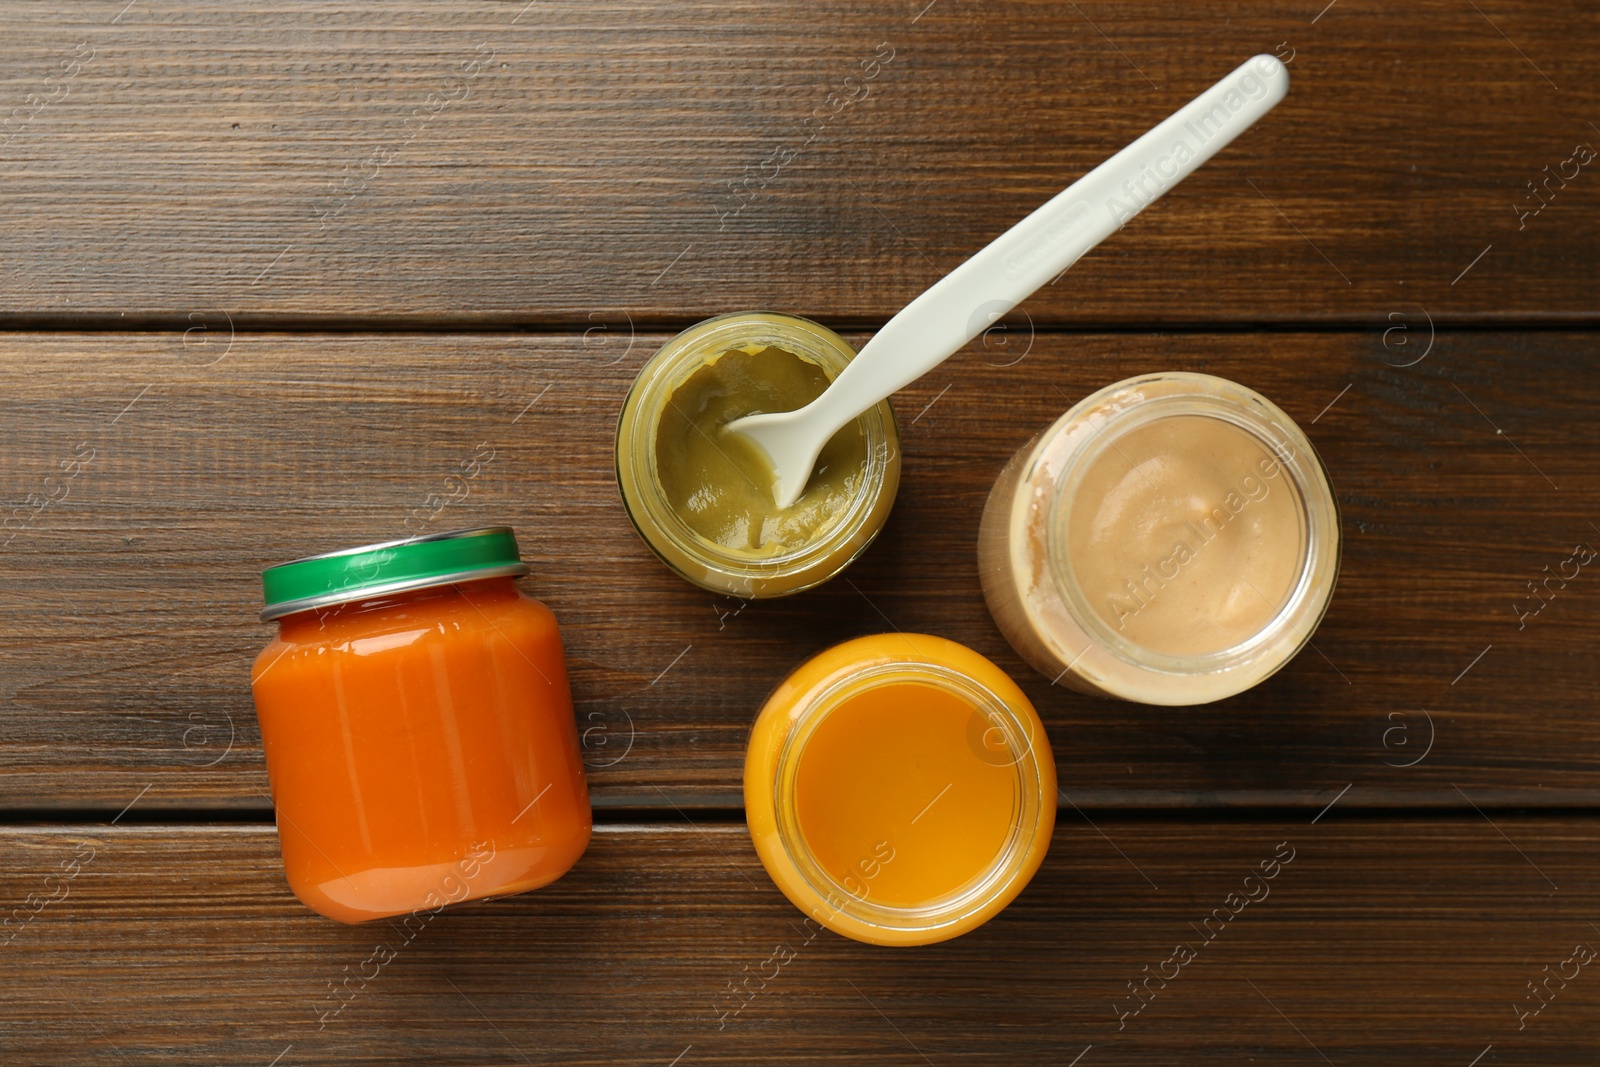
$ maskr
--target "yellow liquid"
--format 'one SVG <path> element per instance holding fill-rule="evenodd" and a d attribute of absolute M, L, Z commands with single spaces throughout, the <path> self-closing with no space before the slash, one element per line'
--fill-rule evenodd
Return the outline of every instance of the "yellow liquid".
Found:
<path fill-rule="evenodd" d="M 772 495 L 773 471 L 759 447 L 742 435 L 728 432 L 727 423 L 753 413 L 790 411 L 802 407 L 825 391 L 830 381 L 820 366 L 775 346 L 753 345 L 728 351 L 698 369 L 672 393 L 657 426 L 655 463 L 659 480 L 670 508 L 699 536 L 722 547 L 761 556 L 780 554 L 812 542 L 848 510 L 868 472 L 866 437 L 858 421 L 845 426 L 824 446 L 802 496 L 789 508 L 777 508 Z"/>
<path fill-rule="evenodd" d="M 853 896 L 891 907 L 917 907 L 955 892 L 986 872 L 1001 853 L 1012 831 L 1017 775 L 1004 734 L 963 698 L 927 683 L 887 683 L 846 699 L 819 723 L 801 751 L 796 775 L 796 804 L 801 833 L 817 862 Z"/>

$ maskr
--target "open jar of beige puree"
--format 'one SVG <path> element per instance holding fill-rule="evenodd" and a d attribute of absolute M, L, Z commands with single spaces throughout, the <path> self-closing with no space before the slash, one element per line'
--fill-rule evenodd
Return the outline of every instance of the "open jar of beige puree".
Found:
<path fill-rule="evenodd" d="M 824 448 L 804 493 L 792 507 L 778 508 L 773 501 L 771 465 L 750 441 L 725 429 L 728 423 L 747 414 L 792 410 L 816 399 L 856 354 L 833 332 L 802 317 L 751 311 L 708 319 L 671 338 L 642 368 L 624 402 L 616 435 L 616 470 L 624 506 L 644 541 L 668 566 L 689 581 L 716 592 L 751 598 L 779 596 L 810 588 L 836 575 L 869 545 L 886 521 L 898 487 L 900 466 L 898 430 L 887 399 L 840 430 Z"/>
<path fill-rule="evenodd" d="M 1014 648 L 1048 678 L 1087 693 L 1165 706 L 1206 703 L 1239 693 L 1276 672 L 1304 647 L 1326 611 L 1338 574 L 1341 544 L 1338 509 L 1326 471 L 1307 437 L 1283 410 L 1245 386 L 1204 374 L 1166 373 L 1128 379 L 1091 394 L 1021 449 L 1002 472 L 989 497 L 980 528 L 980 576 L 992 614 Z"/>

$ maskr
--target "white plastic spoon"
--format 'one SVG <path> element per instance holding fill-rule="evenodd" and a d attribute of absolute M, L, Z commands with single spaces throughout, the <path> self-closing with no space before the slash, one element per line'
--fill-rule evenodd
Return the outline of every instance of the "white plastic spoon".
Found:
<path fill-rule="evenodd" d="M 837 431 L 865 411 L 937 366 L 1005 313 L 1062 272 L 1267 113 L 1288 91 L 1288 73 L 1273 55 L 1254 56 L 1181 109 L 1063 191 L 923 292 L 888 322 L 823 393 L 805 407 L 789 412 L 756 414 L 732 421 L 726 428 L 746 435 L 765 452 L 775 471 L 774 496 L 779 507 L 790 507 L 803 491 L 821 449 Z"/>

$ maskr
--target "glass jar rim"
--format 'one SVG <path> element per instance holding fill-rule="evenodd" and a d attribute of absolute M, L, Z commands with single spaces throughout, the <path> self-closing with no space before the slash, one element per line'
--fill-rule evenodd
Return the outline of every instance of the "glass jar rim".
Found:
<path fill-rule="evenodd" d="M 1307 473 L 1296 462 L 1300 451 L 1276 420 L 1230 398 L 1194 393 L 1174 393 L 1118 409 L 1094 428 L 1094 435 L 1065 462 L 1055 484 L 1055 498 L 1046 524 L 1047 548 L 1052 576 L 1081 628 L 1126 661 L 1173 673 L 1206 673 L 1234 668 L 1271 642 L 1279 627 L 1289 624 L 1309 594 L 1313 574 L 1316 516 L 1307 492 Z M 1170 655 L 1125 638 L 1088 604 L 1064 541 L 1072 512 L 1082 502 L 1074 490 L 1105 451 L 1136 430 L 1170 419 L 1187 417 L 1212 418 L 1230 425 L 1261 445 L 1287 474 L 1298 522 L 1299 540 L 1294 582 L 1257 631 L 1231 646 L 1193 655 Z M 1103 390 L 1082 402 L 1089 407 L 1085 417 L 1092 420 L 1097 398 L 1104 403 Z M 1114 385 L 1110 397 L 1123 390 Z"/>
<path fill-rule="evenodd" d="M 1061 609 L 1087 642 L 1081 653 L 1061 656 L 1066 671 L 1090 671 L 1083 679 L 1098 690 L 1136 700 L 1159 703 L 1197 703 L 1221 698 L 1258 683 L 1292 659 L 1307 643 L 1330 603 L 1342 549 L 1338 506 L 1327 471 L 1310 440 L 1288 414 L 1261 394 L 1229 379 L 1192 372 L 1163 372 L 1132 377 L 1103 387 L 1073 405 L 1031 445 L 1026 469 L 1035 469 L 1044 455 L 1052 456 L 1046 477 L 1050 498 L 1044 518 L 1048 580 Z M 1124 434 L 1164 419 L 1183 416 L 1218 418 L 1256 439 L 1278 463 L 1293 490 L 1300 530 L 1300 559 L 1295 579 L 1278 606 L 1254 634 L 1228 647 L 1197 655 L 1170 655 L 1135 643 L 1118 634 L 1088 602 L 1073 571 L 1064 542 L 1065 519 L 1073 504 L 1075 487 L 1095 458 Z M 1193 693 L 1185 688 L 1201 677 L 1216 680 L 1198 700 L 1178 699 Z M 1130 689 L 1106 673 L 1110 663 L 1129 676 Z M 1147 692 L 1130 680 L 1137 675 L 1158 688 Z"/>
<path fill-rule="evenodd" d="M 884 494 L 897 487 L 898 477 L 890 478 L 891 460 L 897 459 L 898 431 L 888 399 L 859 416 L 867 451 L 867 469 L 847 509 L 834 518 L 821 536 L 788 551 L 759 558 L 742 555 L 700 537 L 667 503 L 655 462 L 659 415 L 670 397 L 713 353 L 718 356 L 746 344 L 765 341 L 819 366 L 832 381 L 856 354 L 853 348 L 830 329 L 803 317 L 775 312 L 748 311 L 715 316 L 687 328 L 663 344 L 641 368 L 627 394 L 617 425 L 616 465 L 626 511 L 643 538 L 674 570 L 698 583 L 658 546 L 657 536 L 666 540 L 675 554 L 705 569 L 757 581 L 771 581 L 804 573 L 849 546 Z M 830 578 L 855 558 L 873 539 L 869 536 L 836 566 L 785 592 L 798 592 Z M 654 532 L 647 532 L 635 508 L 643 510 Z"/>
<path fill-rule="evenodd" d="M 958 924 L 1007 895 L 1019 875 L 1024 873 L 1039 829 L 1039 809 L 1055 799 L 1043 797 L 1043 783 L 1035 754 L 1037 716 L 1020 717 L 1006 700 L 978 680 L 942 664 L 912 660 L 897 660 L 869 665 L 833 679 L 815 691 L 804 695 L 792 711 L 789 726 L 773 766 L 771 799 L 778 842 L 804 885 L 833 911 L 833 921 L 842 916 L 868 927 L 905 933 L 932 934 Z M 1014 768 L 1012 816 L 1006 840 L 981 872 L 953 891 L 918 906 L 878 905 L 849 889 L 828 872 L 812 851 L 797 812 L 795 783 L 807 744 L 823 721 L 848 700 L 879 687 L 898 683 L 925 684 L 956 696 L 1000 729 L 1012 758 L 1004 765 Z M 1026 738 L 1019 751 L 1018 738 Z"/>

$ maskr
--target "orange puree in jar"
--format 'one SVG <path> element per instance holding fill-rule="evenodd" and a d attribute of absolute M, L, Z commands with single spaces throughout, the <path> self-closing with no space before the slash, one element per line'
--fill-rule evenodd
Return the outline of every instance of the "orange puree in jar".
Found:
<path fill-rule="evenodd" d="M 282 614 L 279 635 L 257 659 L 252 680 L 288 881 L 298 897 L 317 912 L 345 922 L 436 910 L 455 901 L 527 891 L 559 878 L 584 851 L 591 833 L 590 811 L 558 627 L 549 609 L 519 592 L 509 574 L 473 579 L 474 569 L 456 563 L 458 580 L 389 592 L 354 581 L 330 595 L 365 594 L 362 598 Z M 355 573 L 359 579 L 384 578 L 397 564 L 377 545 Z"/>
<path fill-rule="evenodd" d="M 845 700 L 821 721 L 800 755 L 796 785 L 800 830 L 822 868 L 842 884 L 862 883 L 860 892 L 876 902 L 910 908 L 950 893 L 979 876 L 1001 852 L 1009 835 L 1016 776 L 1006 763 L 1003 747 L 977 754 L 970 743 L 992 729 L 966 700 L 939 687 L 910 682 L 886 684 Z M 868 883 L 857 863 L 869 855 L 880 860 L 880 869 Z M 879 841 L 888 842 L 894 857 L 887 863 L 874 855 Z M 998 745 L 1001 731 L 993 729 L 988 744 Z"/>
<path fill-rule="evenodd" d="M 770 697 L 752 732 L 745 770 L 746 812 L 758 853 L 782 892 L 817 921 L 846 936 L 879 944 L 919 944 L 942 940 L 969 931 L 999 912 L 1029 881 L 1048 849 L 1055 811 L 1055 774 L 1050 749 L 1035 711 L 1011 679 L 981 655 L 954 642 L 921 634 L 886 634 L 852 640 L 820 654 L 796 670 Z"/>

